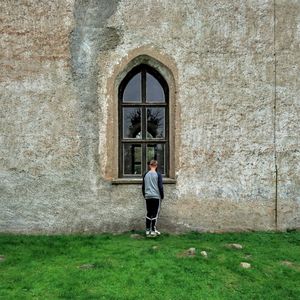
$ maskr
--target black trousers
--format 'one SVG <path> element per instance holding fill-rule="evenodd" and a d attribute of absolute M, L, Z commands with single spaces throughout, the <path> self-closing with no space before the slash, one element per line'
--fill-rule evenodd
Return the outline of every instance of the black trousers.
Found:
<path fill-rule="evenodd" d="M 147 211 L 146 222 L 146 230 L 152 230 L 154 231 L 158 216 L 160 205 L 160 199 L 156 199 L 152 198 L 150 199 L 146 199 L 146 207 Z"/>

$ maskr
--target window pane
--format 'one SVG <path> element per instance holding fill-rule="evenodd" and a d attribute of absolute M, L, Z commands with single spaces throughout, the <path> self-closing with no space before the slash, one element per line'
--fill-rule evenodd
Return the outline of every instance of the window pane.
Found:
<path fill-rule="evenodd" d="M 123 97 L 123 102 L 141 102 L 141 73 L 138 73 L 129 81 L 124 90 Z"/>
<path fill-rule="evenodd" d="M 164 91 L 161 85 L 157 79 L 153 76 L 151 74 L 147 73 L 146 76 L 146 101 L 149 102 L 165 102 L 165 98 Z"/>
<path fill-rule="evenodd" d="M 123 144 L 123 166 L 124 174 L 129 175 L 127 174 L 131 175 L 135 174 L 140 175 L 142 174 L 141 167 L 142 156 L 141 145 L 135 144 Z"/>
<path fill-rule="evenodd" d="M 156 138 L 164 138 L 165 136 L 165 108 L 147 108 L 147 139 Z"/>
<path fill-rule="evenodd" d="M 141 130 L 141 115 L 142 113 L 140 108 L 131 108 L 125 107 L 127 108 L 123 108 L 123 138 L 135 138 L 139 139 L 142 137 Z"/>
<path fill-rule="evenodd" d="M 153 159 L 157 160 L 158 162 L 158 171 L 163 174 L 165 174 L 165 145 L 163 144 L 148 144 L 146 148 L 147 154 L 147 164 Z"/>

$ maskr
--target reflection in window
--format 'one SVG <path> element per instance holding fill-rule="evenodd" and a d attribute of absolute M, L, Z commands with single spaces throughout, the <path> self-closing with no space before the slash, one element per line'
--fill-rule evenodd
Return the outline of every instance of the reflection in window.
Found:
<path fill-rule="evenodd" d="M 125 107 L 127 108 L 123 108 L 123 138 L 141 138 L 141 109 L 139 108 L 133 108 Z"/>
<path fill-rule="evenodd" d="M 155 77 L 148 73 L 146 75 L 146 98 L 147 102 L 164 102 L 165 100 L 164 90 L 159 82 Z"/>
<path fill-rule="evenodd" d="M 162 107 L 157 108 L 153 107 L 154 108 L 147 108 L 147 136 L 148 138 L 148 134 L 153 138 L 164 138 L 165 136 L 165 108 L 160 108 Z"/>
<path fill-rule="evenodd" d="M 123 160 L 124 165 L 123 170 L 124 168 L 124 174 L 130 174 L 141 175 L 141 164 L 142 158 L 141 153 L 141 145 L 137 144 L 124 144 L 123 155 L 124 155 Z"/>
<path fill-rule="evenodd" d="M 123 101 L 126 102 L 141 102 L 141 73 L 138 73 L 129 81 L 124 91 L 123 97 Z"/>
<path fill-rule="evenodd" d="M 147 163 L 154 159 L 158 161 L 159 169 L 159 170 L 163 175 L 165 172 L 165 159 L 164 144 L 150 144 L 148 145 L 147 146 Z"/>

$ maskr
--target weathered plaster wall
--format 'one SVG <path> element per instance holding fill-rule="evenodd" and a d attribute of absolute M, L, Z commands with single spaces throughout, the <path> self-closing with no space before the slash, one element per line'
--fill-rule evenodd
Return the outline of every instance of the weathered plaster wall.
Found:
<path fill-rule="evenodd" d="M 144 207 L 139 185 L 112 185 L 111 180 L 116 150 L 116 133 L 113 128 L 117 126 L 115 80 L 127 63 L 136 56 L 146 54 L 160 60 L 173 74 L 175 82 L 175 168 L 177 184 L 166 186 L 167 194 L 161 213 L 160 226 L 163 230 L 176 231 L 195 230 L 214 231 L 237 230 L 264 230 L 275 229 L 277 219 L 279 229 L 300 227 L 299 136 L 299 74 L 300 8 L 297 0 L 270 0 L 225 1 L 168 0 L 54 1 L 21 0 L 0 2 L 0 43 L 1 51 L 0 100 L 0 232 L 90 232 L 119 231 L 143 228 Z"/>
<path fill-rule="evenodd" d="M 275 38 L 276 60 L 276 141 L 278 175 L 278 225 L 279 229 L 300 227 L 300 125 L 300 1 L 295 0 L 289 1 L 286 0 L 276 1 L 275 11 L 276 9 L 276 31 Z"/>

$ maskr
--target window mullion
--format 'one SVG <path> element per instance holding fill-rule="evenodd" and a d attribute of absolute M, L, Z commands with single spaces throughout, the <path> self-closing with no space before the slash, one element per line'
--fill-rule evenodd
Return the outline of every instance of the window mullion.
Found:
<path fill-rule="evenodd" d="M 146 144 L 142 144 L 142 164 L 141 168 L 142 172 L 142 176 L 146 171 L 148 169 L 144 168 L 146 167 Z"/>
<path fill-rule="evenodd" d="M 146 108 L 145 106 L 146 102 L 146 74 L 145 69 L 142 69 L 142 105 L 143 103 L 142 112 L 142 140 L 146 140 L 146 125 L 147 127 L 146 121 L 147 123 Z M 146 167 L 146 145 L 144 142 L 142 145 L 142 174 L 146 172 L 145 165 Z"/>
<path fill-rule="evenodd" d="M 144 68 L 142 71 L 141 85 L 142 83 L 142 103 L 145 104 L 146 102 L 146 74 Z M 146 138 L 146 109 L 144 105 L 142 108 L 142 139 L 145 140 Z"/>

